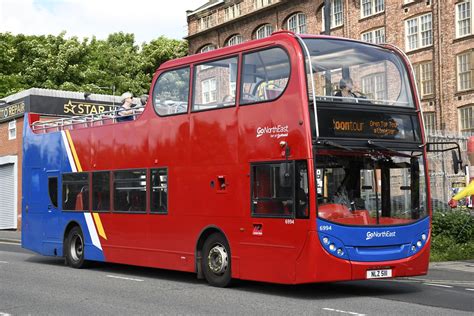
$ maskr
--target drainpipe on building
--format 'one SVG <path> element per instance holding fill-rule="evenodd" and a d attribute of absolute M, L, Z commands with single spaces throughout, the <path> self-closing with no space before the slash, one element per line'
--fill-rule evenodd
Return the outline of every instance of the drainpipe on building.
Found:
<path fill-rule="evenodd" d="M 331 6 L 331 0 L 325 0 L 324 3 L 324 16 L 325 22 L 324 26 L 325 30 L 325 35 L 330 35 L 331 29 L 330 31 L 331 16 L 330 18 Z"/>

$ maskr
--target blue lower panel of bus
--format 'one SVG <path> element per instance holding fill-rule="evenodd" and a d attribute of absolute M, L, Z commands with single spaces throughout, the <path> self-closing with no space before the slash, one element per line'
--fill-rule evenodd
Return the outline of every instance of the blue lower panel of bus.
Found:
<path fill-rule="evenodd" d="M 326 250 L 331 254 L 339 258 L 353 261 L 368 262 L 396 260 L 409 257 L 417 253 L 426 246 L 429 235 L 429 227 L 430 223 L 429 216 L 417 222 L 409 225 L 376 227 L 374 226 L 350 226 L 342 225 L 320 219 L 317 219 L 318 234 L 321 243 Z"/>

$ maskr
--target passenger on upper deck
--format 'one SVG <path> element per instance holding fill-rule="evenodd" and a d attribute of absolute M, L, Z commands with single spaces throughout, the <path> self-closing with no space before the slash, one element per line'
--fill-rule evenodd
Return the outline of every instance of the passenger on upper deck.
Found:
<path fill-rule="evenodd" d="M 132 105 L 133 107 L 133 97 L 132 93 L 128 92 L 126 92 L 121 95 L 122 106 L 118 108 L 117 113 L 117 122 L 131 121 L 134 119 L 133 114 Z"/>
<path fill-rule="evenodd" d="M 353 82 L 351 78 L 349 77 L 347 78 L 342 78 L 340 81 L 339 86 L 340 90 L 335 94 L 335 96 L 342 97 L 346 97 L 357 98 L 357 97 L 352 91 L 353 86 Z"/>

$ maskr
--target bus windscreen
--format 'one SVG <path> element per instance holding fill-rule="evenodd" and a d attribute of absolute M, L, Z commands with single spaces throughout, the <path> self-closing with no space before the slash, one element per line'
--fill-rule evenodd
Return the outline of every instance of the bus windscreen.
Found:
<path fill-rule="evenodd" d="M 304 39 L 309 51 L 315 88 L 316 99 L 333 102 L 363 103 L 383 106 L 414 107 L 414 102 L 410 87 L 406 68 L 397 54 L 389 50 L 372 45 L 337 39 Z M 310 78 L 308 78 L 308 91 L 311 91 Z M 308 77 L 311 71 L 307 67 Z"/>

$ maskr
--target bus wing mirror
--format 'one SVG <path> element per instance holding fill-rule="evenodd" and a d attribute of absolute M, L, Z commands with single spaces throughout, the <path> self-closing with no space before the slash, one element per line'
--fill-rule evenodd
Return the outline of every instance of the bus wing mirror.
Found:
<path fill-rule="evenodd" d="M 451 151 L 452 156 L 453 170 L 456 175 L 460 170 L 464 169 L 463 168 L 463 164 L 461 156 L 461 152 L 459 144 L 456 142 L 430 142 L 426 144 L 426 148 L 427 152 L 442 152 Z"/>

